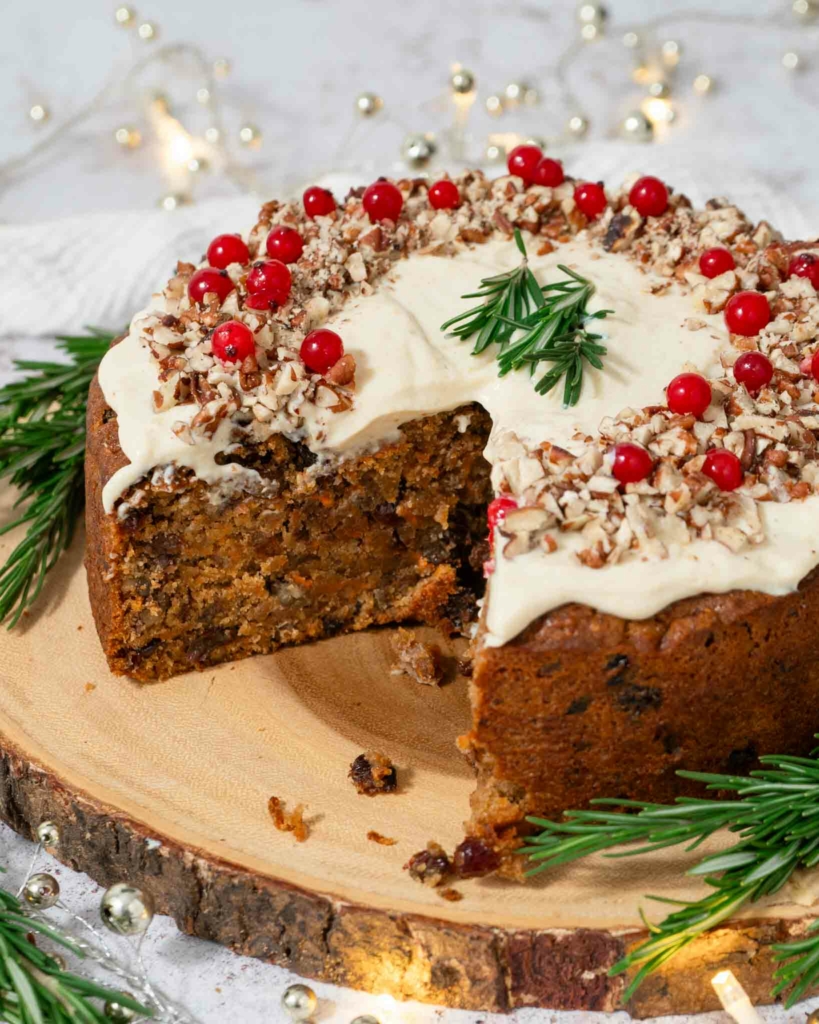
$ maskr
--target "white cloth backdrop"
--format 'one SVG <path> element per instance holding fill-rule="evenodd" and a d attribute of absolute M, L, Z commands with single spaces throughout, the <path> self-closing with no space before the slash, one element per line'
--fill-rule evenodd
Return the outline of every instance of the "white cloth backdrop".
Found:
<path fill-rule="evenodd" d="M 419 101 L 435 93 L 450 60 L 461 59 L 493 88 L 516 76 L 548 65 L 573 30 L 571 0 L 551 4 L 456 0 L 444 7 L 433 0 L 415 0 L 412 6 L 381 4 L 379 18 L 364 0 L 319 0 L 252 6 L 228 16 L 217 0 L 198 0 L 196 7 L 168 4 L 143 13 L 158 20 L 166 38 L 195 38 L 213 54 L 233 57 L 238 81 L 248 80 L 235 102 L 244 115 L 270 124 L 274 165 L 268 176 L 293 188 L 305 178 L 304 168 L 328 167 L 349 123 L 350 98 L 362 87 L 380 90 L 410 128 L 428 127 Z M 151 208 L 158 188 L 111 151 L 96 159 L 100 143 L 86 133 L 61 151 L 59 165 L 11 184 L 0 196 L 0 383 L 9 378 L 13 356 L 50 353 L 49 333 L 79 330 L 85 325 L 119 328 L 169 274 L 177 258 L 197 259 L 215 232 L 243 230 L 253 222 L 259 200 L 227 194 L 169 214 Z M 688 108 L 667 145 L 635 148 L 621 143 L 593 141 L 568 156 L 568 170 L 614 183 L 633 169 L 658 173 L 699 203 L 712 195 L 728 194 L 754 216 L 767 218 L 793 238 L 819 235 L 819 204 L 813 187 L 819 158 L 815 108 L 782 77 L 780 51 L 798 45 L 801 36 L 714 30 L 694 31 L 674 33 L 703 55 L 691 74 L 703 70 L 721 76 L 727 87 L 708 100 L 711 110 Z M 99 0 L 80 0 L 69 7 L 52 0 L 5 11 L 0 46 L 0 108 L 7 131 L 0 137 L 0 160 L 24 149 L 31 140 L 23 112 L 44 87 L 57 113 L 67 114 L 97 87 L 108 70 L 112 5 Z M 179 934 L 170 919 L 157 919 L 145 946 L 154 979 L 206 1024 L 230 1019 L 245 1024 L 286 1021 L 277 1001 L 293 975 Z M 478 1024 L 491 1016 L 390 1003 L 375 997 L 315 984 L 321 999 L 317 1020 L 340 1023 L 370 1012 L 386 1024 L 443 1019 L 448 1024 Z M 622 108 L 622 69 L 590 66 L 576 85 L 591 110 L 612 118 Z M 68 903 L 79 912 L 94 915 L 100 891 L 88 878 L 54 864 Z M 0 825 L 0 859 L 15 884 L 27 866 L 32 846 Z M 521 1024 L 620 1024 L 628 1018 L 522 1010 L 514 1015 Z M 666 4 L 644 0 L 608 0 L 613 16 L 620 21 L 658 14 Z M 789 1014 L 777 1008 L 761 1011 L 767 1022 L 802 1022 L 816 1000 Z M 724 0 L 718 9 L 759 13 L 778 5 L 754 0 Z M 365 159 L 395 151 L 395 130 L 386 125 Z M 291 47 L 274 45 L 282 29 L 291 29 L 301 44 Z M 724 1013 L 696 1017 L 699 1022 L 727 1021 Z M 340 193 L 350 174 L 330 179 Z M 680 0 L 677 8 L 694 8 L 696 0 Z"/>

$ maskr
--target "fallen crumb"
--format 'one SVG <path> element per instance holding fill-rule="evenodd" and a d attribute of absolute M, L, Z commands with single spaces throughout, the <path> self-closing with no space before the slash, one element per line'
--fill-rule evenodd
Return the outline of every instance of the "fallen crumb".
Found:
<path fill-rule="evenodd" d="M 442 654 L 439 646 L 419 640 L 413 630 L 400 628 L 391 636 L 391 644 L 398 661 L 392 668 L 392 674 L 404 674 L 424 685 L 437 686 L 441 684 L 443 676 Z"/>
<path fill-rule="evenodd" d="M 377 751 L 369 751 L 358 755 L 351 765 L 348 775 L 359 793 L 372 796 L 377 794 L 394 792 L 397 786 L 397 774 L 395 766 L 387 756 Z"/>
<path fill-rule="evenodd" d="M 386 846 L 391 846 L 396 844 L 397 840 L 393 838 L 387 837 L 374 830 L 370 830 L 367 834 L 367 839 L 378 844 Z"/>
<path fill-rule="evenodd" d="M 83 625 L 81 624 L 77 626 L 77 630 L 80 631 L 84 630 L 83 629 Z"/>
<path fill-rule="evenodd" d="M 89 693 L 93 692 L 96 688 L 96 684 L 89 682 L 85 684 L 85 692 Z"/>
<path fill-rule="evenodd" d="M 412 878 L 429 887 L 438 887 L 451 875 L 452 866 L 449 858 L 444 849 L 437 842 L 429 841 L 426 849 L 414 854 L 404 866 Z"/>
<path fill-rule="evenodd" d="M 463 894 L 454 888 L 449 887 L 439 891 L 439 895 L 444 899 L 451 902 L 456 902 L 463 899 Z"/>
<path fill-rule="evenodd" d="M 291 811 L 285 811 L 285 806 L 283 801 L 273 795 L 268 802 L 268 811 L 277 830 L 284 832 L 292 832 L 296 841 L 303 842 L 308 838 L 308 829 L 304 817 L 305 805 L 299 804 Z"/>

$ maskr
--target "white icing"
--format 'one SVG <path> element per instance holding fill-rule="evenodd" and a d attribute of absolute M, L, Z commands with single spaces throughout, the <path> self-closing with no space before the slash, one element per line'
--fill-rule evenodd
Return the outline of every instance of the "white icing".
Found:
<path fill-rule="evenodd" d="M 558 278 L 557 263 L 567 264 L 596 283 L 590 309 L 612 308 L 616 312 L 598 323 L 608 349 L 604 371 L 586 370 L 580 403 L 571 409 L 562 408 L 560 386 L 546 396 L 537 395 L 528 372 L 518 371 L 500 380 L 493 350 L 473 357 L 470 344 L 442 334 L 440 324 L 475 301 L 460 298 L 486 276 L 516 265 L 520 257 L 511 242 L 497 240 L 449 258 L 415 254 L 401 261 L 371 296 L 353 299 L 325 325 L 338 331 L 357 365 L 355 403 L 351 410 L 340 414 L 305 404 L 305 443 L 318 454 L 348 454 L 393 438 L 402 422 L 474 401 L 484 405 L 494 424 L 485 455 L 491 463 L 499 459 L 508 430 L 533 446 L 545 439 L 577 453 L 584 445 L 572 439 L 575 432 L 595 434 L 601 420 L 626 408 L 663 403 L 665 385 L 686 366 L 710 376 L 720 376 L 719 352 L 729 344 L 721 316 L 696 315 L 707 326 L 691 331 L 683 323 L 694 314 L 692 299 L 674 284 L 660 295 L 650 293 L 651 279 L 627 258 L 603 252 L 580 237 L 545 256 L 530 256 L 530 265 L 541 283 Z M 646 561 L 640 550 L 627 552 L 619 563 L 594 570 L 579 563 L 573 554 L 584 542 L 579 534 L 562 534 L 559 549 L 551 555 L 539 550 L 510 559 L 499 556 L 490 584 L 486 644 L 504 644 L 540 615 L 570 601 L 634 619 L 650 617 L 673 601 L 704 592 L 750 589 L 778 595 L 792 591 L 819 560 L 814 538 L 819 496 L 802 501 L 760 505 L 767 540 L 736 555 L 718 542 L 698 540 L 684 546 L 670 544 L 668 559 Z M 189 422 L 198 410 L 195 403 L 154 413 L 151 394 L 157 387 L 157 366 L 141 335 L 144 313 L 134 319 L 129 336 L 105 356 L 99 374 L 104 395 L 118 416 L 120 445 L 130 462 L 107 482 L 102 499 L 109 513 L 123 492 L 156 466 L 172 463 L 188 467 L 207 484 L 257 482 L 256 474 L 235 464 L 217 465 L 214 455 L 228 447 L 229 424 L 223 421 L 212 438 L 187 445 L 171 429 L 178 421 Z M 164 309 L 160 297 L 152 308 Z"/>

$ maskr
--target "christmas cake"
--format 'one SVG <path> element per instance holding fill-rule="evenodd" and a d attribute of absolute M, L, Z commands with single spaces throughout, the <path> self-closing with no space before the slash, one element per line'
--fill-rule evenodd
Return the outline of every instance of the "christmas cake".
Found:
<path fill-rule="evenodd" d="M 654 177 L 631 180 L 619 191 L 565 178 L 561 166 L 528 146 L 510 155 L 510 174 L 491 181 L 476 171 L 438 180 L 382 180 L 339 199 L 314 186 L 297 202 L 267 203 L 250 234 L 219 236 L 199 264 L 184 263 L 104 358 L 89 401 L 87 480 L 88 574 L 94 617 L 111 670 L 146 681 L 376 624 L 416 621 L 473 634 L 472 730 L 458 741 L 479 777 L 469 832 L 489 850 L 510 842 L 526 813 L 552 814 L 601 794 L 665 801 L 680 791 L 679 768 L 744 772 L 764 751 L 805 752 L 813 742 L 819 673 L 812 627 L 818 613 L 819 244 L 785 243 L 767 223 L 753 224 L 729 201 L 715 198 L 699 210 Z"/>

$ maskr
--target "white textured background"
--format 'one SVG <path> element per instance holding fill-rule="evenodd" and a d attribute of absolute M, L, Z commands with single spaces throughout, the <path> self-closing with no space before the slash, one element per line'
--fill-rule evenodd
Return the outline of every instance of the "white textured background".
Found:
<path fill-rule="evenodd" d="M 213 57 L 230 57 L 234 70 L 225 87 L 225 122 L 235 129 L 244 118 L 258 123 L 265 134 L 262 151 L 245 162 L 255 165 L 260 192 L 268 196 L 349 162 L 386 171 L 393 165 L 405 131 L 444 129 L 448 120 L 444 86 L 450 62 L 459 60 L 476 72 L 483 95 L 521 76 L 533 78 L 544 94 L 542 106 L 515 120 L 490 121 L 477 104 L 471 127 L 477 154 L 486 131 L 512 129 L 552 135 L 566 119 L 547 71 L 575 31 L 572 0 L 550 3 L 539 0 L 415 0 L 410 4 L 384 0 L 311 0 L 234 4 L 205 0 L 189 3 L 154 0 L 139 13 L 159 23 L 162 42 L 195 41 Z M 686 49 L 679 76 L 680 117 L 662 144 L 634 148 L 607 141 L 613 125 L 640 97 L 628 80 L 629 57 L 618 44 L 619 27 L 633 19 L 698 8 L 701 4 L 658 0 L 610 0 L 610 41 L 588 47 L 572 72 L 571 84 L 593 118 L 590 143 L 558 154 L 579 174 L 615 178 L 630 168 L 656 171 L 696 198 L 727 191 L 756 215 L 773 217 L 788 234 L 819 235 L 819 194 L 815 188 L 819 163 L 819 31 L 796 27 L 788 16 L 789 3 L 772 0 L 713 0 L 711 11 L 752 15 L 781 12 L 780 29 L 719 28 L 707 20 L 675 25 L 661 35 L 679 39 Z M 215 231 L 244 228 L 256 204 L 223 182 L 206 181 L 200 197 L 219 200 L 167 215 L 155 212 L 155 201 L 165 190 L 149 148 L 123 154 L 111 139 L 112 128 L 138 120 L 133 103 L 115 103 L 25 174 L 0 181 L 0 379 L 6 379 L 13 355 L 50 348 L 29 334 L 77 327 L 89 322 L 116 328 L 167 273 L 171 259 L 195 257 Z M 3 4 L 0 51 L 0 162 L 13 158 L 79 108 L 114 70 L 148 49 L 112 25 L 113 4 L 99 0 L 13 4 Z M 284 1022 L 277 1000 L 292 975 L 179 935 L 171 921 L 157 920 L 146 944 L 154 980 L 188 1006 L 203 1024 Z M 387 1024 L 445 1019 L 446 1024 L 474 1024 L 492 1017 L 414 1006 L 390 1006 L 377 998 L 316 985 L 322 1000 L 317 1020 L 343 1022 L 368 1011 Z M 344 144 L 353 125 L 352 98 L 360 89 L 375 89 L 385 98 L 385 115 L 360 127 L 352 147 Z M 71 907 L 93 915 L 100 891 L 87 878 L 55 866 Z M 22 876 L 32 847 L 0 825 L 0 863 L 9 866 L 11 884 Z M 519 1010 L 519 1024 L 578 1024 L 600 1019 L 619 1024 L 627 1018 Z M 191 99 L 197 80 L 173 72 L 171 94 L 186 124 L 202 114 Z M 718 77 L 721 87 L 705 100 L 692 95 L 689 81 L 701 70 Z M 38 100 L 50 105 L 55 119 L 42 132 L 29 123 L 25 111 Z M 766 1021 L 803 1022 L 814 1002 L 796 1011 L 763 1010 Z M 807 68 L 791 76 L 780 65 L 781 54 L 797 48 Z M 728 1021 L 727 1015 L 712 1014 L 698 1021 Z M 112 218 L 87 216 L 117 211 Z"/>

